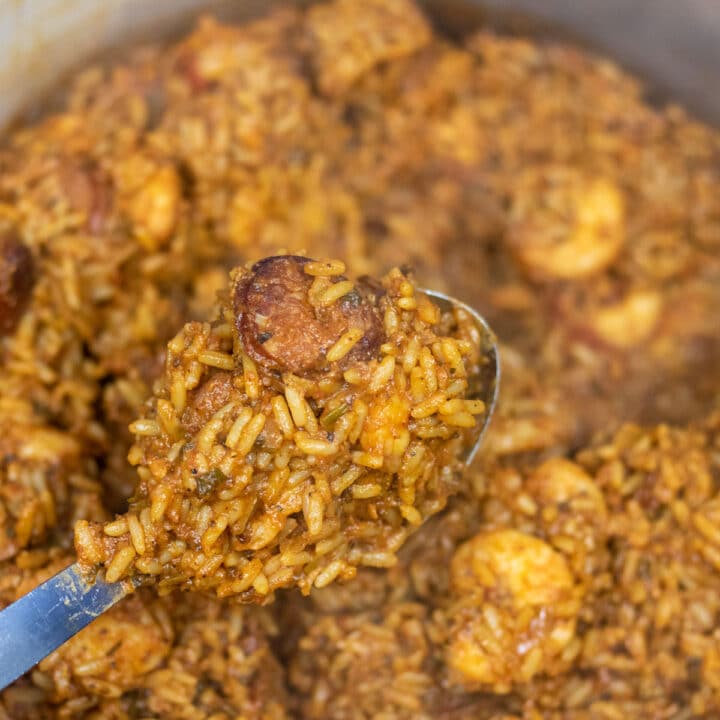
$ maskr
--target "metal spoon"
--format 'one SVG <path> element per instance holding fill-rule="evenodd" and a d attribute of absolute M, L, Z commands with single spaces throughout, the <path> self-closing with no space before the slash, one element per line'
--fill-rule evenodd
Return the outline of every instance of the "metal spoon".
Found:
<path fill-rule="evenodd" d="M 73 564 L 0 612 L 0 691 L 6 687 L 127 595 L 134 591 L 136 584 L 130 579 L 115 583 L 108 583 L 99 578 L 91 581 L 85 577 L 77 564 Z M 455 308 L 465 311 L 474 319 L 478 333 L 482 357 L 487 360 L 477 380 L 476 397 L 484 401 L 486 409 L 473 444 L 468 447 L 462 459 L 468 466 L 475 456 L 496 404 L 500 377 L 499 356 L 495 336 L 484 319 L 474 309 L 455 299 L 434 291 L 424 290 L 444 312 Z"/>
<path fill-rule="evenodd" d="M 458 300 L 440 292 L 422 289 L 423 293 L 432 298 L 434 302 L 444 313 L 455 309 L 465 311 L 474 321 L 479 337 L 481 355 L 487 362 L 482 367 L 478 376 L 475 380 L 475 387 L 470 389 L 470 394 L 484 402 L 486 409 L 482 422 L 478 428 L 474 443 L 467 448 L 462 459 L 464 464 L 469 467 L 476 455 L 486 431 L 497 401 L 501 374 L 499 354 L 496 337 L 484 318 L 472 307 Z"/>

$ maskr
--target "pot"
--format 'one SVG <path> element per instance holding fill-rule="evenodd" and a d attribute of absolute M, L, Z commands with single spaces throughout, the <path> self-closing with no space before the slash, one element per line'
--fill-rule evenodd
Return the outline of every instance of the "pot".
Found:
<path fill-rule="evenodd" d="M 647 79 L 652 97 L 662 102 L 670 98 L 681 103 L 708 121 L 720 123 L 720 94 L 713 91 L 720 68 L 720 10 L 715 0 L 542 0 L 423 0 L 423 4 L 438 26 L 453 35 L 461 35 L 485 23 L 504 31 L 575 40 L 609 55 Z M 148 2 L 144 0 L 8 0 L 0 4 L 0 127 L 23 112 L 32 115 L 47 107 L 48 92 L 72 70 L 131 43 L 171 37 L 189 28 L 200 11 L 214 12 L 224 19 L 240 20 L 259 15 L 270 6 L 279 4 L 274 0 L 175 0 L 171 2 Z"/>

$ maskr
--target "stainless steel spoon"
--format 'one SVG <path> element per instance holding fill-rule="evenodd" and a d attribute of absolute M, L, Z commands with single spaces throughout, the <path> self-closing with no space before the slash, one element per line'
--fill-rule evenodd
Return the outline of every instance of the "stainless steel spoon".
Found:
<path fill-rule="evenodd" d="M 131 579 L 110 584 L 99 578 L 90 582 L 77 564 L 73 564 L 0 612 L 0 690 L 2 690 L 124 597 L 134 591 L 136 586 Z M 474 396 L 484 401 L 486 409 L 473 444 L 467 448 L 462 461 L 468 466 L 474 459 L 496 404 L 500 378 L 500 362 L 495 336 L 482 316 L 466 304 L 438 292 L 424 290 L 444 312 L 456 307 L 469 314 L 475 321 L 482 356 L 486 361 L 477 380 Z"/>

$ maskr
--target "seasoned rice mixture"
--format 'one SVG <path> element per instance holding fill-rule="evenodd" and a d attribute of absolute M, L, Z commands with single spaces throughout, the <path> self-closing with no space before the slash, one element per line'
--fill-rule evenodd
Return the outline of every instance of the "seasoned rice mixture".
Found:
<path fill-rule="evenodd" d="M 119 66 L 87 68 L 73 80 L 61 111 L 5 135 L 0 152 L 0 606 L 7 605 L 72 561 L 75 526 L 98 546 L 90 563 L 108 562 L 106 573 L 156 575 L 163 592 L 143 587 L 0 694 L 0 719 L 212 720 L 298 718 L 337 720 L 599 720 L 720 718 L 720 134 L 674 107 L 650 107 L 639 82 L 608 61 L 567 45 L 500 36 L 485 28 L 454 44 L 436 34 L 411 0 L 332 0 L 303 9 L 284 8 L 239 27 L 201 18 L 191 35 L 169 46 L 136 49 Z M 449 471 L 426 496 L 403 497 L 390 443 L 381 468 L 367 467 L 345 489 L 314 443 L 315 471 L 286 465 L 307 492 L 302 523 L 289 528 L 284 504 L 273 516 L 278 532 L 248 569 L 248 549 L 230 547 L 231 532 L 211 525 L 207 509 L 244 496 L 220 497 L 234 469 L 200 459 L 239 422 L 241 450 L 267 491 L 261 508 L 245 508 L 246 545 L 259 533 L 282 467 L 284 400 L 300 442 L 316 442 L 324 420 L 342 431 L 357 414 L 351 382 L 339 406 L 317 378 L 317 354 L 289 353 L 262 334 L 270 331 L 212 314 L 217 301 L 235 314 L 258 300 L 229 269 L 282 253 L 343 258 L 350 277 L 389 275 L 385 303 L 398 303 L 411 267 L 419 286 L 447 291 L 481 310 L 499 337 L 504 377 L 500 401 L 480 456 L 462 477 Z M 197 469 L 167 536 L 152 531 L 152 513 L 170 508 L 166 477 L 177 483 Z M 379 538 L 339 535 L 336 512 L 371 509 Z M 188 549 L 182 517 L 201 528 L 216 567 L 199 565 Z M 310 527 L 329 540 L 326 565 L 305 548 Z M 173 382 L 195 372 L 198 384 L 183 397 Z M 375 361 L 402 364 L 381 339 Z M 347 362 L 370 363 L 349 337 Z M 173 450 L 179 431 L 196 439 L 195 448 Z M 372 501 L 378 485 L 392 500 L 386 512 Z M 304 427 L 291 413 L 287 389 L 304 410 Z M 253 370 L 278 382 L 259 385 L 252 405 Z M 376 327 L 371 313 L 360 322 L 365 338 Z M 407 528 L 437 512 L 406 540 Z M 262 608 L 238 600 L 268 600 Z"/>
<path fill-rule="evenodd" d="M 445 314 L 397 268 L 381 281 L 366 277 L 354 282 L 343 275 L 344 263 L 284 255 L 267 258 L 232 273 L 228 296 L 218 307 L 214 323 L 189 323 L 169 342 L 164 375 L 144 417 L 130 424 L 137 438 L 127 457 L 138 469 L 138 481 L 127 513 L 102 525 L 79 521 L 74 532 L 79 562 L 91 571 L 101 564 L 110 583 L 132 575 L 143 581 L 156 578 L 160 594 L 179 588 L 213 591 L 220 597 L 237 596 L 244 602 L 265 601 L 278 588 L 296 585 L 306 594 L 339 579 L 351 580 L 358 566 L 389 567 L 397 562 L 396 554 L 412 530 L 445 507 L 448 497 L 460 489 L 463 456 L 481 430 L 488 408 L 476 394 L 492 337 L 482 337 L 469 314 L 459 307 Z"/>

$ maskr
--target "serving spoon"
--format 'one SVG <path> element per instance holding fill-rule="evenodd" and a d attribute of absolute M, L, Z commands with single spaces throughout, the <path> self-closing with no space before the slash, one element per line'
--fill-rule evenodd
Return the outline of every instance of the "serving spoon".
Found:
<path fill-rule="evenodd" d="M 110 584 L 100 577 L 89 579 L 78 564 L 74 563 L 0 612 L 0 691 L 6 687 L 131 592 L 143 582 L 132 578 Z M 473 320 L 478 333 L 481 355 L 487 359 L 477 380 L 476 396 L 485 403 L 486 411 L 482 423 L 478 425 L 473 443 L 466 448 L 461 458 L 464 465 L 469 465 L 476 455 L 496 404 L 500 378 L 500 360 L 495 336 L 483 317 L 468 305 L 441 293 L 422 289 L 443 312 L 458 309 L 465 311 Z"/>

